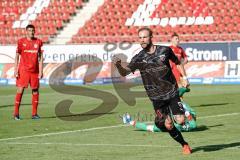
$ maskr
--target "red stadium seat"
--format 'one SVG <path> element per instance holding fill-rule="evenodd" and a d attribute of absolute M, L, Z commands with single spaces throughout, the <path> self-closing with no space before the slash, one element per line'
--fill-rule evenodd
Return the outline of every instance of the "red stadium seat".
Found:
<path fill-rule="evenodd" d="M 203 1 L 197 1 L 186 3 L 181 2 L 173 0 L 169 0 L 163 2 L 161 9 L 156 12 L 156 16 L 160 17 L 191 17 L 195 15 L 212 16 L 214 17 L 214 23 L 211 25 L 194 25 L 189 26 L 181 25 L 173 27 L 168 25 L 164 27 L 159 26 L 151 27 L 156 34 L 160 36 L 164 35 L 163 41 L 168 41 L 167 36 L 173 31 L 177 32 L 182 35 L 187 34 L 192 34 L 192 36 L 187 36 L 186 41 L 208 41 L 208 39 L 217 40 L 213 35 L 223 34 L 236 33 L 236 25 L 230 25 L 233 23 L 237 24 L 238 19 L 239 15 L 236 9 L 231 9 L 231 12 L 238 15 L 238 16 L 230 16 L 230 15 L 225 8 L 225 0 L 215 1 L 211 1 L 208 3 L 200 3 Z M 96 26 L 96 24 L 107 30 L 106 31 L 107 35 L 115 37 L 116 41 L 119 41 L 119 37 L 130 36 L 136 35 L 138 27 L 131 26 L 129 27 L 124 26 L 126 19 L 131 17 L 133 13 L 143 1 L 138 2 L 134 1 L 130 2 L 127 4 L 121 1 L 109 1 L 104 4 L 92 18 L 94 20 L 101 20 L 93 22 Z M 84 28 L 88 28 L 95 35 L 99 33 L 98 35 L 106 35 L 100 30 L 92 31 L 94 28 L 90 25 L 85 25 Z M 234 6 L 233 0 L 227 3 L 228 8 L 232 8 L 228 5 Z M 92 34 L 86 34 L 81 34 L 81 36 L 87 36 Z M 222 13 L 224 13 L 228 16 L 222 17 Z M 193 13 L 195 9 L 199 9 L 194 14 Z M 224 36 L 224 40 L 225 39 L 230 36 Z M 124 12 L 120 11 L 124 9 Z M 230 23 L 228 26 L 227 23 Z M 184 35 L 183 40 L 184 42 Z"/>
<path fill-rule="evenodd" d="M 44 35 L 48 35 L 46 36 L 48 37 L 44 36 L 44 41 L 48 41 L 49 37 L 57 34 L 57 29 L 61 29 L 63 26 L 62 20 L 63 21 L 67 22 L 66 23 L 70 21 L 70 17 L 69 13 L 72 14 L 76 12 L 76 6 L 81 7 L 83 2 L 81 1 L 83 0 L 70 0 L 66 1 L 50 1 L 50 3 L 48 7 L 43 9 L 41 13 L 37 15 L 37 20 L 31 22 L 31 24 L 33 24 L 36 26 L 40 26 L 39 31 L 37 30 L 39 36 Z M 4 29 L 8 32 L 4 32 L 5 37 L 6 36 L 23 36 L 23 33 L 18 29 L 11 29 L 12 26 L 14 21 L 19 19 L 20 15 L 26 12 L 27 9 L 34 4 L 35 0 L 10 0 L 6 1 L 0 1 L 0 8 L 4 8 L 5 9 L 0 9 L 0 27 L 1 25 L 5 25 L 3 26 L 10 29 Z M 0 39 L 0 44 L 5 43 L 15 43 L 15 39 L 17 39 L 17 37 L 13 37 L 15 38 L 10 38 L 7 40 Z M 63 10 L 66 6 L 68 9 Z"/>
<path fill-rule="evenodd" d="M 160 4 L 151 16 L 154 18 L 167 18 L 171 20 L 166 22 L 166 26 L 160 25 L 150 26 L 156 35 L 157 36 L 154 40 L 160 39 L 167 42 L 170 33 L 174 31 L 180 34 L 182 41 L 205 41 L 232 40 L 230 39 L 236 40 L 239 34 L 240 16 L 239 8 L 240 6 L 240 2 L 235 0 L 210 0 L 206 2 L 202 0 L 199 1 L 195 0 L 184 1 L 170 0 L 162 0 Z M 129 0 L 127 3 L 123 0 L 113 0 L 111 1 L 105 1 L 104 3 L 85 25 L 79 29 L 78 33 L 71 39 L 70 43 L 87 43 L 85 42 L 96 43 L 110 41 L 118 42 L 122 40 L 137 41 L 137 30 L 141 27 L 137 26 L 126 26 L 125 23 L 128 18 L 131 18 L 132 14 L 137 10 L 140 4 L 143 4 L 144 0 Z M 46 35 L 48 36 L 43 38 L 48 42 L 50 37 L 53 38 L 63 28 L 65 23 L 69 23 L 71 18 L 73 17 L 77 10 L 82 8 L 83 3 L 89 3 L 81 0 L 71 0 L 65 1 L 51 1 L 48 7 L 43 9 L 41 13 L 37 16 L 37 20 L 30 22 L 37 26 L 41 26 L 39 35 Z M 0 31 L 0 35 L 16 37 L 23 35 L 22 31 L 17 29 L 11 29 L 13 22 L 19 18 L 28 8 L 34 4 L 35 0 L 9 0 L 0 2 L 0 27 L 2 28 Z M 200 18 L 198 16 L 213 16 L 213 24 L 204 25 L 204 18 Z M 198 25 L 195 25 L 196 22 L 194 18 L 190 21 L 188 21 L 190 25 L 185 25 L 185 22 L 195 16 L 202 20 Z M 176 22 L 179 24 L 172 23 L 175 16 L 178 21 L 180 17 L 186 17 L 186 21 Z M 0 39 L 0 43 L 15 42 L 15 38 L 9 38 L 9 40 Z M 149 3 L 154 1 L 145 1 Z M 133 19 L 133 24 L 136 19 Z"/>

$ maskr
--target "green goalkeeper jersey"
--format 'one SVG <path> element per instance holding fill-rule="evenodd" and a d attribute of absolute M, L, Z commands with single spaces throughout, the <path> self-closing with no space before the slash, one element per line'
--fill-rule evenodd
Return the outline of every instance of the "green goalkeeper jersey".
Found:
<path fill-rule="evenodd" d="M 197 127 L 196 120 L 196 113 L 189 105 L 184 102 L 182 102 L 183 106 L 185 110 L 185 120 L 184 124 L 180 125 L 181 124 L 174 123 L 175 127 L 180 131 L 190 131 L 196 128 Z M 149 125 L 145 123 L 141 122 L 136 122 L 135 127 L 140 130 L 155 132 L 161 132 L 161 131 L 155 124 L 153 125 Z"/>
<path fill-rule="evenodd" d="M 176 128 L 180 131 L 190 131 L 196 128 L 197 127 L 196 120 L 196 112 L 186 103 L 182 101 L 183 107 L 185 111 L 185 117 L 184 124 L 181 125 L 176 123 L 176 121 L 174 124 Z M 155 124 L 153 125 L 148 125 L 142 122 L 136 122 L 135 127 L 138 129 L 146 131 L 158 132 L 162 132 L 161 131 Z M 179 90 L 179 96 L 182 97 L 184 93 L 189 92 L 191 91 L 189 90 L 191 89 L 182 87 L 182 88 L 177 89 Z"/>
<path fill-rule="evenodd" d="M 185 110 L 185 119 L 184 124 L 180 125 L 181 124 L 174 123 L 175 127 L 180 131 L 190 131 L 196 128 L 197 127 L 196 120 L 196 113 L 189 105 L 182 101 L 183 106 Z"/>

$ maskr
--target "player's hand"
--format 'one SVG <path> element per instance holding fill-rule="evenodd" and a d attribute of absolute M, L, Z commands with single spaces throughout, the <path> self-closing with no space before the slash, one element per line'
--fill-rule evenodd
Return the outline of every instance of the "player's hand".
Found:
<path fill-rule="evenodd" d="M 189 88 L 190 84 L 187 78 L 185 76 L 183 79 L 183 85 L 185 88 Z"/>
<path fill-rule="evenodd" d="M 112 62 L 116 65 L 121 65 L 121 59 L 115 55 L 112 57 Z"/>
<path fill-rule="evenodd" d="M 187 78 L 187 83 L 186 88 L 190 88 L 190 84 L 188 79 Z"/>
<path fill-rule="evenodd" d="M 38 76 L 40 80 L 43 76 L 43 73 L 41 72 L 39 72 L 39 76 Z"/>
<path fill-rule="evenodd" d="M 16 69 L 14 72 L 15 79 L 16 78 L 20 77 L 19 76 L 19 73 Z"/>

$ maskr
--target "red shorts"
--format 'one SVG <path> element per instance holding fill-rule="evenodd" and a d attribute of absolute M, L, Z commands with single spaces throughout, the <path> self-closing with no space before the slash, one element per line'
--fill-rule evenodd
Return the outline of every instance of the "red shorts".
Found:
<path fill-rule="evenodd" d="M 16 85 L 17 87 L 21 87 L 28 88 L 28 84 L 30 84 L 31 88 L 34 89 L 38 89 L 39 87 L 39 76 L 38 78 L 39 74 L 38 73 L 34 73 L 23 70 L 19 70 L 19 75 L 17 79 L 16 80 Z"/>

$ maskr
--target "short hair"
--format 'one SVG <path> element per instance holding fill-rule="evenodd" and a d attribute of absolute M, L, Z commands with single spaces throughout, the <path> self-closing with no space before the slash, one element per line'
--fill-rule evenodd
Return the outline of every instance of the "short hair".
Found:
<path fill-rule="evenodd" d="M 179 37 L 179 36 L 175 31 L 171 36 L 172 38 L 175 37 Z"/>
<path fill-rule="evenodd" d="M 35 29 L 35 26 L 31 24 L 30 24 L 26 26 L 26 31 L 28 28 L 32 28 Z"/>
<path fill-rule="evenodd" d="M 140 28 L 138 31 L 139 34 L 140 32 L 145 30 L 149 32 L 149 36 L 152 37 L 153 33 L 153 32 L 150 28 L 146 27 L 142 27 L 144 28 Z"/>

